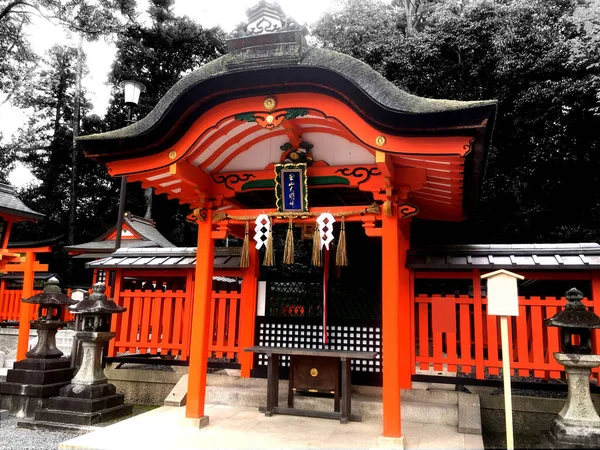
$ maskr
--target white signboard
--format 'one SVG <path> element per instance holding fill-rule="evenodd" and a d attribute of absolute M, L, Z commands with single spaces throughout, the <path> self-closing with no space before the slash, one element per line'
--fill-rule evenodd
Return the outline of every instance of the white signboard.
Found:
<path fill-rule="evenodd" d="M 510 316 L 519 316 L 519 314 L 517 279 L 524 279 L 523 276 L 504 270 L 499 270 L 481 276 L 482 279 L 487 279 L 487 299 L 488 303 L 487 312 L 488 315 Z"/>

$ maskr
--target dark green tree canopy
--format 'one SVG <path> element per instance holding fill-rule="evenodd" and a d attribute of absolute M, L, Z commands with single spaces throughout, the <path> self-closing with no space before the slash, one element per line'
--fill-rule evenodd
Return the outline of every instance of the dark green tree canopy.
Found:
<path fill-rule="evenodd" d="M 359 17 L 360 5 L 355 0 L 347 0 L 341 14 L 326 16 L 316 24 L 314 32 L 323 46 L 345 52 L 362 59 L 403 89 L 420 96 L 461 100 L 498 99 L 499 109 L 482 195 L 478 207 L 466 223 L 457 225 L 421 222 L 414 227 L 416 239 L 435 239 L 436 235 L 462 242 L 508 242 L 590 241 L 600 239 L 600 200 L 597 187 L 600 177 L 599 139 L 594 131 L 600 126 L 598 111 L 599 89 L 598 2 L 587 5 L 575 0 L 535 0 L 524 2 L 517 0 L 475 0 L 467 2 L 429 2 L 417 28 L 408 33 L 396 6 L 375 1 L 365 2 Z M 385 35 L 385 39 L 372 38 L 373 47 L 356 45 L 354 40 L 365 31 Z M 377 48 L 376 55 L 365 50 Z M 441 227 L 448 232 L 436 233 Z"/>

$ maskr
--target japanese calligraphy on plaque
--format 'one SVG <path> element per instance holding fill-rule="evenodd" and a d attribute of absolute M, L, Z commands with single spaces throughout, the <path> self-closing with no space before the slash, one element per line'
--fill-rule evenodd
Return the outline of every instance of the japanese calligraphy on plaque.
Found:
<path fill-rule="evenodd" d="M 307 192 L 308 194 L 306 172 L 307 164 L 302 163 L 298 164 L 275 164 L 275 185 L 276 207 L 278 212 L 304 212 L 308 211 L 308 205 Z"/>

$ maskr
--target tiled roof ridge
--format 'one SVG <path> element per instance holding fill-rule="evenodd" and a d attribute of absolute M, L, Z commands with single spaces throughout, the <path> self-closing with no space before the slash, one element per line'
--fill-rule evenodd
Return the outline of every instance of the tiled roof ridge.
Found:
<path fill-rule="evenodd" d="M 0 192 L 2 192 L 13 195 L 17 195 L 17 192 L 14 186 L 8 184 L 2 183 L 0 183 Z"/>

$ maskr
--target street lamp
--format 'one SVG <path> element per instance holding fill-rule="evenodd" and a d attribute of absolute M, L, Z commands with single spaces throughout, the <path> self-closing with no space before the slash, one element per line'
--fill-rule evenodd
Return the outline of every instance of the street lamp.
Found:
<path fill-rule="evenodd" d="M 127 123 L 129 124 L 133 123 L 132 116 L 133 107 L 138 105 L 140 94 L 146 91 L 146 87 L 141 83 L 131 80 L 125 80 L 120 83 L 120 85 L 124 90 L 124 96 L 125 104 L 128 108 L 127 117 L 128 115 Z M 122 175 L 121 179 L 120 194 L 118 216 L 115 240 L 115 251 L 119 249 L 121 244 L 121 237 L 125 202 L 127 177 Z"/>
<path fill-rule="evenodd" d="M 125 104 L 128 108 L 128 117 L 127 121 L 130 125 L 133 121 L 132 116 L 133 107 L 138 105 L 139 101 L 140 94 L 146 91 L 146 87 L 141 83 L 131 80 L 125 80 L 120 83 L 120 85 L 124 90 L 124 94 Z"/>

